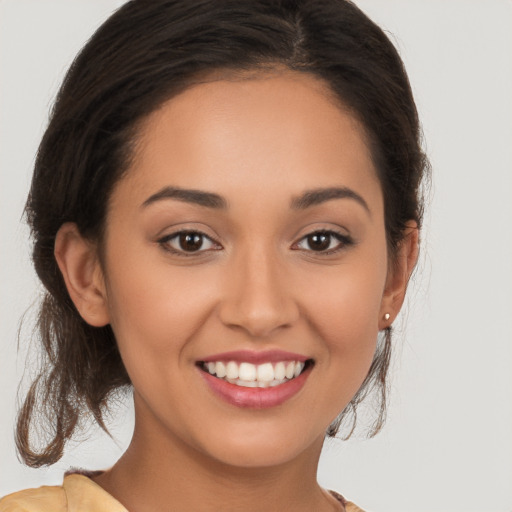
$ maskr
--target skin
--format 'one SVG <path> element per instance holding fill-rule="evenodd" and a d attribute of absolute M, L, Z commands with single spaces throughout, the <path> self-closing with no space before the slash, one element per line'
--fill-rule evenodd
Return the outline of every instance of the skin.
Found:
<path fill-rule="evenodd" d="M 111 324 L 134 389 L 136 424 L 132 443 L 118 464 L 95 480 L 132 512 L 169 511 L 340 510 L 340 505 L 316 483 L 316 472 L 325 430 L 358 390 L 370 367 L 379 334 L 398 314 L 417 255 L 417 230 L 412 222 L 393 266 L 388 263 L 382 192 L 361 125 L 345 110 L 336 105 L 324 83 L 314 77 L 289 71 L 236 79 L 217 79 L 191 87 L 149 116 L 142 126 L 133 165 L 114 189 L 109 205 L 102 263 L 95 244 L 82 238 L 74 223 L 63 225 L 56 240 L 56 255 L 72 299 L 85 320 L 96 326 Z M 302 390 L 280 406 L 259 410 L 236 407 L 211 394 L 195 363 L 208 355 L 233 350 L 264 350 L 279 349 L 302 354 L 316 362 Z M 217 193 L 226 201 L 227 208 L 210 208 L 170 197 L 143 203 L 167 186 Z M 368 207 L 350 197 L 330 199 L 304 209 L 291 208 L 290 203 L 307 190 L 345 186 L 359 195 Z M 178 241 L 168 237 L 181 229 L 205 233 L 201 250 L 183 257 L 168 250 L 181 250 Z M 314 251 L 307 236 L 318 230 L 338 232 L 352 241 L 344 244 L 332 236 L 330 246 L 337 252 Z"/>

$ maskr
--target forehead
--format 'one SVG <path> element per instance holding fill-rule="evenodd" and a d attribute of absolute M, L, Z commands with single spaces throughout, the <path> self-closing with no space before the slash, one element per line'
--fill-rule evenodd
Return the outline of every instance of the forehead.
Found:
<path fill-rule="evenodd" d="M 242 191 L 250 191 L 268 196 L 270 190 L 280 190 L 292 195 L 300 193 L 303 189 L 327 186 L 348 186 L 361 189 L 372 187 L 380 193 L 380 188 L 363 128 L 353 115 L 340 103 L 326 84 L 312 75 L 290 71 L 254 75 L 211 77 L 190 87 L 165 103 L 141 124 L 132 165 L 119 189 L 131 187 L 137 196 L 153 194 L 159 187 L 173 185 L 188 188 L 199 188 L 224 195 L 236 194 Z M 369 202 L 380 199 L 370 197 Z"/>

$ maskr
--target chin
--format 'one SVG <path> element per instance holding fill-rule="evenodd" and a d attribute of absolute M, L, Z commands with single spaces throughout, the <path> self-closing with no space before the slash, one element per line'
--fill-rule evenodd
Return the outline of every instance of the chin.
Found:
<path fill-rule="evenodd" d="M 221 453 L 215 454 L 215 458 L 220 462 L 226 465 L 234 467 L 250 469 L 274 467 L 283 465 L 296 458 L 301 451 L 297 449 L 289 449 L 285 446 L 263 445 L 256 446 L 256 445 L 251 446 L 246 443 L 245 446 L 226 450 Z"/>
<path fill-rule="evenodd" d="M 207 446 L 203 446 L 204 453 L 223 464 L 230 466 L 249 469 L 280 466 L 298 458 L 302 454 L 311 450 L 320 452 L 324 437 L 323 432 L 318 436 L 309 436 L 295 427 L 277 428 L 271 429 L 253 425 L 248 428 L 241 427 L 231 430 L 229 435 L 225 437 L 225 431 L 221 432 L 222 436 L 216 440 L 210 439 Z"/>

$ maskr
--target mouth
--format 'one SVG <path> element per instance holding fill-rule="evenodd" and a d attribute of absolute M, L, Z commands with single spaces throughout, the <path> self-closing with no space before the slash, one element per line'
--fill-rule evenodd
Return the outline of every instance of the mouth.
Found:
<path fill-rule="evenodd" d="M 308 370 L 314 363 L 313 359 L 308 359 L 304 361 L 295 360 L 289 361 L 267 362 L 260 364 L 254 364 L 249 362 L 225 361 L 202 361 L 198 362 L 198 367 L 203 371 L 216 378 L 237 386 L 248 388 L 266 388 L 279 386 L 299 377 L 304 372 Z"/>
<path fill-rule="evenodd" d="M 225 402 L 240 408 L 264 409 L 282 404 L 298 393 L 303 387 L 315 364 L 314 360 L 300 355 L 281 352 L 263 353 L 234 352 L 219 355 L 197 361 L 196 365 L 210 390 L 216 396 Z"/>

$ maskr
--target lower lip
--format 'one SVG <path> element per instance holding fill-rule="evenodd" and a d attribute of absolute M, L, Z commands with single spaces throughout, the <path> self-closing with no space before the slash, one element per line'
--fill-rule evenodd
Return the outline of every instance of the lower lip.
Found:
<path fill-rule="evenodd" d="M 247 408 L 262 409 L 274 407 L 282 404 L 298 393 L 304 385 L 312 369 L 308 368 L 297 377 L 277 386 L 265 388 L 249 388 L 235 385 L 211 375 L 203 370 L 199 370 L 204 379 L 212 391 L 224 401 L 241 408 Z"/>

